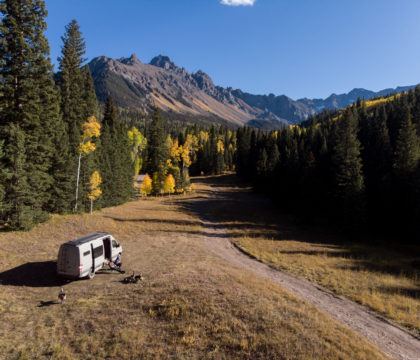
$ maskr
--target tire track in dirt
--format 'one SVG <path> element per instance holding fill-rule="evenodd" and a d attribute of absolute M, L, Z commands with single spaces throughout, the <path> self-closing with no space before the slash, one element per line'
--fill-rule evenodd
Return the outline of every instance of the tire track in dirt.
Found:
<path fill-rule="evenodd" d="M 193 206 L 198 217 L 203 219 L 202 224 L 206 231 L 200 236 L 203 243 L 209 252 L 234 266 L 247 270 L 272 281 L 293 294 L 311 304 L 321 311 L 328 314 L 335 319 L 348 327 L 375 345 L 385 354 L 393 359 L 410 360 L 420 359 L 420 340 L 408 331 L 367 308 L 348 299 L 338 295 L 318 285 L 301 278 L 296 277 L 285 272 L 274 269 L 252 257 L 242 249 L 232 243 L 227 230 L 220 223 L 210 221 L 208 210 L 205 205 L 201 207 L 199 198 L 187 200 L 195 203 Z M 211 193 L 212 201 L 223 201 L 223 193 L 227 189 L 211 186 L 207 193 Z"/>

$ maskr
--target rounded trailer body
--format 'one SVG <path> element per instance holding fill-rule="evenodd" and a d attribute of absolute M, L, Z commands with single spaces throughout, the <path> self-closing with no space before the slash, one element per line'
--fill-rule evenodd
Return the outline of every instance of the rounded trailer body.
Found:
<path fill-rule="evenodd" d="M 120 252 L 122 254 L 122 247 L 110 233 L 97 232 L 78 239 L 70 241 L 61 245 L 59 251 L 57 263 L 57 273 L 61 276 L 71 278 L 80 278 L 87 277 L 92 278 L 97 271 L 110 261 L 114 261 Z"/>

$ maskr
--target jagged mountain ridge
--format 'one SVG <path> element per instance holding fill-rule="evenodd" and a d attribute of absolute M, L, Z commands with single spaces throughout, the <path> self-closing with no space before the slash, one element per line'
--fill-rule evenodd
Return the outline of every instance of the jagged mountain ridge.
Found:
<path fill-rule="evenodd" d="M 230 91 L 215 86 L 209 76 L 201 71 L 191 74 L 184 69 L 176 66 L 169 58 L 162 56 L 155 57 L 148 65 L 143 63 L 133 54 L 131 57 L 116 60 L 102 56 L 92 60 L 89 65 L 94 81 L 96 90 L 99 100 L 104 101 L 109 95 L 113 97 L 117 104 L 122 107 L 139 110 L 147 113 L 154 105 L 166 112 L 183 113 L 191 115 L 214 116 L 225 120 L 234 125 L 242 125 L 260 116 L 265 111 L 252 107 L 242 100 L 231 95 Z"/>
<path fill-rule="evenodd" d="M 282 126 L 289 123 L 298 123 L 325 109 L 337 109 L 345 107 L 353 103 L 359 98 L 369 99 L 411 89 L 413 86 L 403 87 L 375 92 L 363 89 L 354 89 L 347 94 L 333 95 L 325 99 L 305 99 L 294 100 L 284 95 L 277 96 L 273 94 L 265 95 L 255 95 L 235 89 L 216 86 L 209 75 L 200 70 L 194 73 L 189 72 L 183 68 L 176 65 L 169 57 L 160 55 L 152 59 L 149 64 L 142 63 L 134 54 L 128 58 L 114 59 L 103 56 L 95 58 L 88 64 L 94 80 L 97 95 L 100 101 L 104 101 L 108 96 L 112 96 L 118 105 L 127 109 L 138 110 L 148 114 L 154 105 L 166 112 L 173 114 L 216 118 L 235 126 L 248 125 L 264 128 L 273 128 Z"/>

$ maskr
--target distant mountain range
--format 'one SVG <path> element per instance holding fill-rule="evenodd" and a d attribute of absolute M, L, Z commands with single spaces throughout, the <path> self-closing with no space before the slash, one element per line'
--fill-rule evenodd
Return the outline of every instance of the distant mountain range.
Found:
<path fill-rule="evenodd" d="M 120 107 L 132 110 L 149 113 L 154 105 L 174 117 L 182 117 L 206 119 L 222 123 L 226 123 L 237 126 L 248 125 L 263 128 L 275 128 L 287 124 L 294 124 L 304 121 L 309 117 L 326 109 L 338 109 L 343 108 L 355 102 L 359 98 L 369 99 L 409 90 L 415 86 L 400 87 L 393 89 L 387 89 L 377 92 L 361 89 L 354 89 L 348 93 L 339 95 L 333 94 L 325 99 L 305 99 L 294 100 L 284 95 L 277 96 L 273 94 L 265 95 L 255 95 L 235 89 L 216 86 L 209 75 L 202 71 L 191 73 L 173 63 L 169 57 L 160 55 L 152 59 L 149 64 L 142 63 L 134 53 L 129 58 L 113 59 L 103 56 L 95 58 L 88 64 L 93 77 L 98 98 L 102 103 L 110 95 Z"/>

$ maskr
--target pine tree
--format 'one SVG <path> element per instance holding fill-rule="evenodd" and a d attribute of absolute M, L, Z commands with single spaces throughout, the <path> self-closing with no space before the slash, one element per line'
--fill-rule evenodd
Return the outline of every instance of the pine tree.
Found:
<path fill-rule="evenodd" d="M 367 202 L 369 213 L 370 221 L 380 225 L 385 221 L 391 220 L 392 206 L 392 200 L 390 197 L 392 155 L 392 151 L 387 124 L 387 115 L 384 107 L 376 110 L 372 118 L 368 119 L 367 123 L 364 128 L 364 133 L 361 137 L 362 139 L 364 171 L 365 175 Z"/>
<path fill-rule="evenodd" d="M 69 161 L 70 157 L 70 153 L 68 139 L 68 135 L 66 131 L 66 126 L 62 120 L 57 125 L 55 132 L 55 136 L 53 139 L 55 146 L 55 150 L 53 154 L 51 173 L 54 180 L 50 190 L 50 199 L 47 207 L 49 212 L 63 213 L 71 211 L 74 200 L 74 175 L 75 163 Z M 73 166 L 73 168 L 69 168 L 69 166 Z"/>
<path fill-rule="evenodd" d="M 3 218 L 3 214 L 5 211 L 5 205 L 4 201 L 5 197 L 5 192 L 4 185 L 6 182 L 8 173 L 8 169 L 5 168 L 3 163 L 2 162 L 3 159 L 5 155 L 4 150 L 4 141 L 0 141 L 0 219 Z"/>
<path fill-rule="evenodd" d="M 356 114 L 351 110 L 347 110 L 342 119 L 337 122 L 334 137 L 334 146 L 332 150 L 332 158 L 334 174 L 334 191 L 333 196 L 335 200 L 335 208 L 331 210 L 335 215 L 340 223 L 347 227 L 359 227 L 363 219 L 364 201 L 363 203 L 364 181 L 362 170 L 362 161 L 360 155 L 360 143 L 357 137 L 357 131 L 358 131 Z"/>
<path fill-rule="evenodd" d="M 83 111 L 83 116 L 86 118 L 92 116 L 99 117 L 99 108 L 97 99 L 93 79 L 89 68 L 87 65 L 82 67 L 81 71 L 82 81 L 83 86 L 82 89 L 82 104 L 84 108 Z"/>
<path fill-rule="evenodd" d="M 117 192 L 116 194 L 118 205 L 128 201 L 133 195 L 133 176 L 130 145 L 128 135 L 128 128 L 118 117 L 114 133 L 115 152 L 114 150 L 115 162 L 116 176 Z"/>
<path fill-rule="evenodd" d="M 419 160 L 419 145 L 415 127 L 412 122 L 411 114 L 408 108 L 403 109 L 402 119 L 396 142 L 393 166 L 395 171 L 398 176 L 403 177 L 409 176 L 411 174 L 415 171 Z"/>
<path fill-rule="evenodd" d="M 61 101 L 61 110 L 67 136 L 63 141 L 62 148 L 67 144 L 68 148 L 67 152 L 62 152 L 62 163 L 67 162 L 65 167 L 67 170 L 65 176 L 73 185 L 77 175 L 74 170 L 77 166 L 78 152 L 78 148 L 80 140 L 82 124 L 88 118 L 92 116 L 99 117 L 98 107 L 92 79 L 88 68 L 84 66 L 85 42 L 80 31 L 80 28 L 76 20 L 72 20 L 66 27 L 64 36 L 62 38 L 63 43 L 61 56 L 59 58 L 59 71 L 57 77 L 57 82 L 60 89 Z M 87 199 L 90 175 L 95 167 L 95 155 L 91 154 L 84 159 L 80 172 L 80 181 L 79 188 L 81 203 L 79 204 L 80 210 L 87 210 L 90 205 Z"/>
<path fill-rule="evenodd" d="M 162 120 L 159 110 L 156 108 L 154 111 L 148 134 L 148 155 L 147 168 L 151 173 L 160 172 L 164 166 L 164 164 L 167 158 L 167 150 L 165 146 L 165 137 Z"/>
<path fill-rule="evenodd" d="M 156 108 L 154 111 L 149 129 L 148 136 L 147 159 L 147 171 L 153 174 L 153 191 L 155 194 L 160 193 L 161 186 L 166 176 L 167 170 L 166 161 L 169 157 L 169 150 L 166 145 L 163 123 L 159 110 Z"/>
<path fill-rule="evenodd" d="M 81 127 L 83 122 L 87 117 L 94 114 L 86 114 L 86 105 L 84 101 L 86 81 L 83 76 L 82 67 L 84 61 L 85 47 L 85 43 L 82 37 L 79 26 L 76 20 L 72 20 L 66 27 L 64 36 L 62 38 L 63 43 L 62 50 L 62 54 L 59 59 L 59 67 L 58 82 L 61 92 L 61 110 L 63 115 L 63 119 L 67 125 L 69 136 L 69 143 L 72 153 L 76 156 L 81 132 Z"/>
<path fill-rule="evenodd" d="M 267 170 L 269 173 L 273 173 L 277 167 L 279 163 L 280 159 L 280 155 L 277 144 L 276 145 L 275 139 L 271 137 L 269 141 L 268 149 Z"/>
<path fill-rule="evenodd" d="M 244 128 L 237 131 L 237 150 L 236 165 L 237 173 L 242 176 L 249 177 L 250 173 L 250 169 L 249 168 L 250 164 L 249 159 L 250 161 L 251 144 L 251 132 L 249 128 Z M 252 150 L 255 151 L 255 142 L 252 147 Z M 252 133 L 255 137 L 255 132 Z"/>
<path fill-rule="evenodd" d="M 42 0 L 6 0 L 1 2 L 0 53 L 1 64 L 0 71 L 0 131 L 4 144 L 5 155 L 2 160 L 3 166 L 11 171 L 5 183 L 5 206 L 6 210 L 3 214 L 3 220 L 10 223 L 11 227 L 26 229 L 38 222 L 46 219 L 48 206 L 55 180 L 51 174 L 53 155 L 60 121 L 57 104 L 57 93 L 54 85 L 52 67 L 49 58 L 49 46 L 44 34 L 46 27 L 45 19 L 46 15 L 45 5 Z"/>
<path fill-rule="evenodd" d="M 393 191 L 393 204 L 397 211 L 394 220 L 396 227 L 402 232 L 409 232 L 415 230 L 419 231 L 418 216 L 420 212 L 420 204 L 419 206 L 420 197 L 419 144 L 415 126 L 413 125 L 410 112 L 407 107 L 403 107 L 401 122 L 396 141 L 393 165 L 394 172 Z"/>
<path fill-rule="evenodd" d="M 257 174 L 262 177 L 263 177 L 267 176 L 268 170 L 267 164 L 268 162 L 268 157 L 267 152 L 265 148 L 263 148 L 260 152 L 260 154 L 257 163 Z"/>
<path fill-rule="evenodd" d="M 8 212 L 8 219 L 11 228 L 25 230 L 29 229 L 34 225 L 36 221 L 31 210 L 31 201 L 29 201 L 31 194 L 31 188 L 28 182 L 28 175 L 25 170 L 27 160 L 25 148 L 25 135 L 19 125 L 15 124 L 11 124 L 8 128 L 10 132 L 7 134 L 10 144 L 7 149 L 6 156 L 9 161 L 9 165 L 11 169 L 6 189 L 6 208 Z"/>
<path fill-rule="evenodd" d="M 103 187 L 102 206 L 114 206 L 128 201 L 132 195 L 133 187 L 133 171 L 127 127 L 120 121 L 118 112 L 111 98 L 106 101 L 103 122 L 103 131 L 101 136 L 99 161 L 101 172 L 103 176 Z"/>
<path fill-rule="evenodd" d="M 156 195 L 160 194 L 162 189 L 162 184 L 161 177 L 158 172 L 154 172 L 156 173 L 153 173 L 152 184 L 152 193 Z"/>

